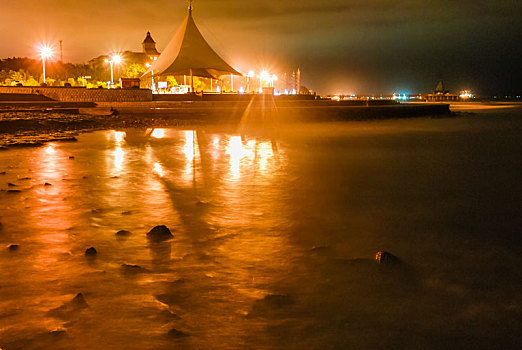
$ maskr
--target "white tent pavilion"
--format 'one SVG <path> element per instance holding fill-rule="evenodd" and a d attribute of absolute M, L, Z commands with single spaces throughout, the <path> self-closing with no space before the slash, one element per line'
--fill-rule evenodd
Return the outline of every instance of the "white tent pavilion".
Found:
<path fill-rule="evenodd" d="M 237 75 L 242 75 L 222 59 L 210 46 L 206 41 L 200 32 L 195 23 L 192 16 L 192 8 L 190 5 L 188 14 L 178 30 L 156 61 L 154 61 L 151 68 L 145 72 L 143 76 L 151 75 L 156 76 L 169 74 L 172 75 L 187 75 L 191 76 L 191 85 L 193 85 L 193 76 L 204 77 L 214 79 L 218 79 L 220 76 L 228 74 Z"/>

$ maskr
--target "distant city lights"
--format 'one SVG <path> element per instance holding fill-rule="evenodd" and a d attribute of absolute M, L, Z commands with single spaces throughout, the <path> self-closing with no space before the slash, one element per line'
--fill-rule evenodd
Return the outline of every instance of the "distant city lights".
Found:
<path fill-rule="evenodd" d="M 402 94 L 399 93 L 399 94 L 394 93 L 392 96 L 392 99 L 395 100 L 401 100 L 403 101 L 408 100 L 408 95 L 404 93 Z"/>
<path fill-rule="evenodd" d="M 470 91 L 466 90 L 462 91 L 461 90 L 459 97 L 462 99 L 467 99 L 474 98 L 474 96 Z"/>

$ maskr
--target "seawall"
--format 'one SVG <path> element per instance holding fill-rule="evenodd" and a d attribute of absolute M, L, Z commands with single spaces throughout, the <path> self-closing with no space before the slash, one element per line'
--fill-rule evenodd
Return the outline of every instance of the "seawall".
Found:
<path fill-rule="evenodd" d="M 4 101 L 9 101 L 9 95 L 2 94 L 10 94 L 14 101 L 18 101 L 23 100 L 23 95 L 27 95 L 27 100 L 39 100 L 38 96 L 42 100 L 49 99 L 62 102 L 123 102 L 146 101 L 152 101 L 152 95 L 151 90 L 145 89 L 89 89 L 81 87 L 45 87 L 37 86 L 33 87 L 25 86 L 0 86 L 0 92 Z"/>

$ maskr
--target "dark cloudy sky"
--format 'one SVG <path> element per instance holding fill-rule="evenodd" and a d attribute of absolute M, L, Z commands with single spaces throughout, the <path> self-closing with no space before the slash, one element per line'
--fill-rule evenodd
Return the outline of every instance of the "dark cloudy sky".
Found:
<path fill-rule="evenodd" d="M 300 67 L 303 75 L 303 84 L 322 93 L 361 93 L 426 92 L 433 89 L 439 79 L 443 79 L 447 88 L 457 91 L 466 87 L 482 94 L 522 93 L 522 0 L 439 0 L 435 1 L 393 0 L 194 0 L 194 19 L 213 48 L 242 72 L 263 67 L 280 71 Z M 63 39 L 65 61 L 84 62 L 93 57 L 115 50 L 139 50 L 146 31 L 150 30 L 161 52 L 186 14 L 186 0 L 0 0 L 0 57 L 24 56 L 35 57 L 34 45 L 43 39 L 53 43 Z"/>

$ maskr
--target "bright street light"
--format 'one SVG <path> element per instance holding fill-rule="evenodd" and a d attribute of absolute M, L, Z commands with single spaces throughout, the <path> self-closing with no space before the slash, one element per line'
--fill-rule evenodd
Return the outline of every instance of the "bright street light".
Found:
<path fill-rule="evenodd" d="M 53 53 L 52 49 L 50 47 L 46 46 L 42 46 L 40 49 L 40 54 L 42 58 L 43 76 L 43 82 L 46 83 L 46 78 L 45 63 L 45 59 L 48 58 L 52 57 Z"/>
<path fill-rule="evenodd" d="M 122 62 L 122 60 L 121 56 L 117 54 L 112 54 L 114 55 L 110 56 L 110 59 L 105 59 L 105 62 L 110 64 L 111 82 L 111 86 L 115 85 L 114 84 L 113 71 L 113 63 L 118 63 L 118 64 Z"/>

